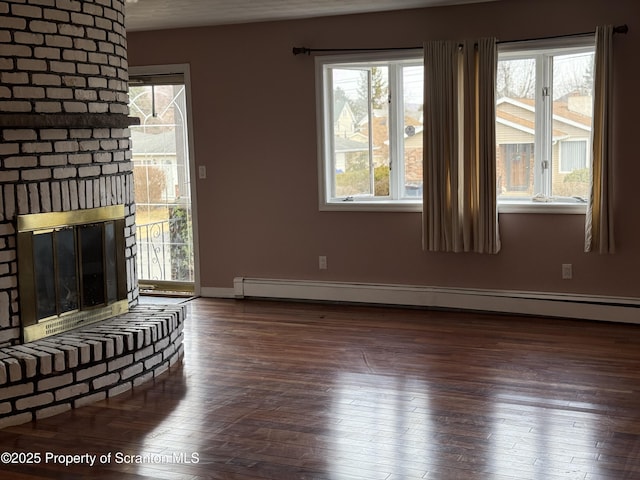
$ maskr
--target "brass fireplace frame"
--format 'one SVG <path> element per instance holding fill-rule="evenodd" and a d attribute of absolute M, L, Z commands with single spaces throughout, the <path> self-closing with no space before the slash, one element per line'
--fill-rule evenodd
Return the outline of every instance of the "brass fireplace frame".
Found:
<path fill-rule="evenodd" d="M 75 211 L 17 215 L 18 268 L 20 303 L 20 311 L 23 339 L 25 343 L 100 321 L 129 311 L 127 296 L 124 228 L 125 230 L 124 205 L 116 205 Z M 114 222 L 115 231 L 122 233 L 115 236 L 116 245 L 117 301 L 110 303 L 105 299 L 106 304 L 84 309 L 80 303 L 78 309 L 45 318 L 38 319 L 36 310 L 35 269 L 33 254 L 33 236 L 42 233 L 53 232 L 54 230 L 88 224 Z"/>

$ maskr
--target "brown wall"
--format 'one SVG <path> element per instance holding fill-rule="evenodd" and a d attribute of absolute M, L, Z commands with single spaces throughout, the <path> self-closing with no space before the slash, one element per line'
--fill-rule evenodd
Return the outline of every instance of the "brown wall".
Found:
<path fill-rule="evenodd" d="M 364 282 L 640 296 L 640 225 L 637 194 L 640 171 L 636 144 L 639 130 L 640 4 L 637 0 L 506 0 L 491 3 L 352 16 L 154 32 L 132 32 L 128 36 L 130 66 L 190 63 L 196 164 L 207 166 L 208 178 L 196 184 L 199 215 L 202 287 L 231 288 L 235 276 Z M 500 214 L 503 250 L 497 255 L 425 253 L 421 250 L 421 213 L 319 212 L 318 203 L 314 58 L 291 55 L 292 46 L 323 47 L 419 46 L 423 40 L 493 36 L 507 40 L 590 31 L 604 23 L 629 25 L 629 34 L 615 37 L 615 201 L 617 251 L 616 255 L 583 254 L 584 215 Z M 561 263 L 573 263 L 574 280 L 561 280 Z M 318 255 L 328 255 L 329 270 L 318 271 Z"/>

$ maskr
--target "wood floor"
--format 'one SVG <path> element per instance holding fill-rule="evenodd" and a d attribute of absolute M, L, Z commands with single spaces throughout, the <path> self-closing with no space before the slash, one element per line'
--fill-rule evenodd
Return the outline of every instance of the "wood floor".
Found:
<path fill-rule="evenodd" d="M 619 324 L 432 311 L 248 301 L 198 299 L 189 301 L 184 363 L 152 384 L 112 399 L 41 421 L 0 431 L 0 451 L 11 453 L 1 457 L 0 478 L 23 479 L 262 479 L 393 480 L 410 479 L 467 480 L 640 479 L 640 326 Z M 39 455 L 39 463 L 10 465 L 5 460 L 33 460 Z M 86 465 L 95 454 L 93 466 Z"/>

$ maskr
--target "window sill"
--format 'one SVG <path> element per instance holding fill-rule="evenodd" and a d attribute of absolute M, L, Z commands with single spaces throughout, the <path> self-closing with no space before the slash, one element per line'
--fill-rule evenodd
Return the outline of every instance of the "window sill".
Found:
<path fill-rule="evenodd" d="M 400 200 L 388 201 L 339 201 L 320 203 L 320 211 L 351 211 L 374 212 L 422 212 L 422 199 L 418 200 L 410 200 L 404 201 Z"/>
<path fill-rule="evenodd" d="M 588 206 L 584 203 L 560 202 L 536 202 L 529 200 L 521 201 L 503 201 L 498 203 L 498 212 L 501 214 L 527 214 L 531 213 L 538 214 L 566 214 L 585 215 Z"/>
<path fill-rule="evenodd" d="M 588 206 L 584 203 L 561 202 L 559 201 L 553 202 L 535 202 L 528 199 L 519 201 L 515 200 L 498 202 L 498 214 L 562 214 L 585 215 Z M 422 201 L 410 200 L 412 201 L 371 201 L 367 202 L 349 201 L 339 201 L 320 204 L 319 211 L 386 212 L 422 212 Z"/>

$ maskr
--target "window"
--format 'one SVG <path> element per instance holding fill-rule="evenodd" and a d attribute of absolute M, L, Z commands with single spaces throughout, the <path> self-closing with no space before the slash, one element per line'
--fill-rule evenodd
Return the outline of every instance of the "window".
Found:
<path fill-rule="evenodd" d="M 497 186 L 500 205 L 536 202 L 563 204 L 586 202 L 589 191 L 589 140 L 591 132 L 594 47 L 594 38 L 579 38 L 500 45 L 496 93 Z"/>
<path fill-rule="evenodd" d="M 588 169 L 588 163 L 587 140 L 570 140 L 560 142 L 560 173 L 572 173 L 578 170 Z"/>
<path fill-rule="evenodd" d="M 408 51 L 400 54 L 380 53 L 315 58 L 318 84 L 321 209 L 401 209 L 420 210 L 423 191 L 423 60 L 421 51 Z M 536 210 L 540 204 L 566 206 L 569 212 L 583 211 L 589 194 L 590 141 L 592 118 L 592 97 L 595 49 L 593 35 L 548 40 L 505 43 L 500 45 L 496 86 L 497 198 L 501 211 L 522 211 L 530 205 Z"/>
<path fill-rule="evenodd" d="M 423 183 L 422 177 L 423 99 L 423 62 L 421 53 L 407 52 L 403 55 L 390 58 L 389 53 L 334 57 L 317 57 L 317 65 L 320 111 L 320 156 L 322 207 L 357 208 L 368 205 L 378 209 L 388 207 L 396 208 L 400 205 L 419 207 L 421 203 Z"/>

